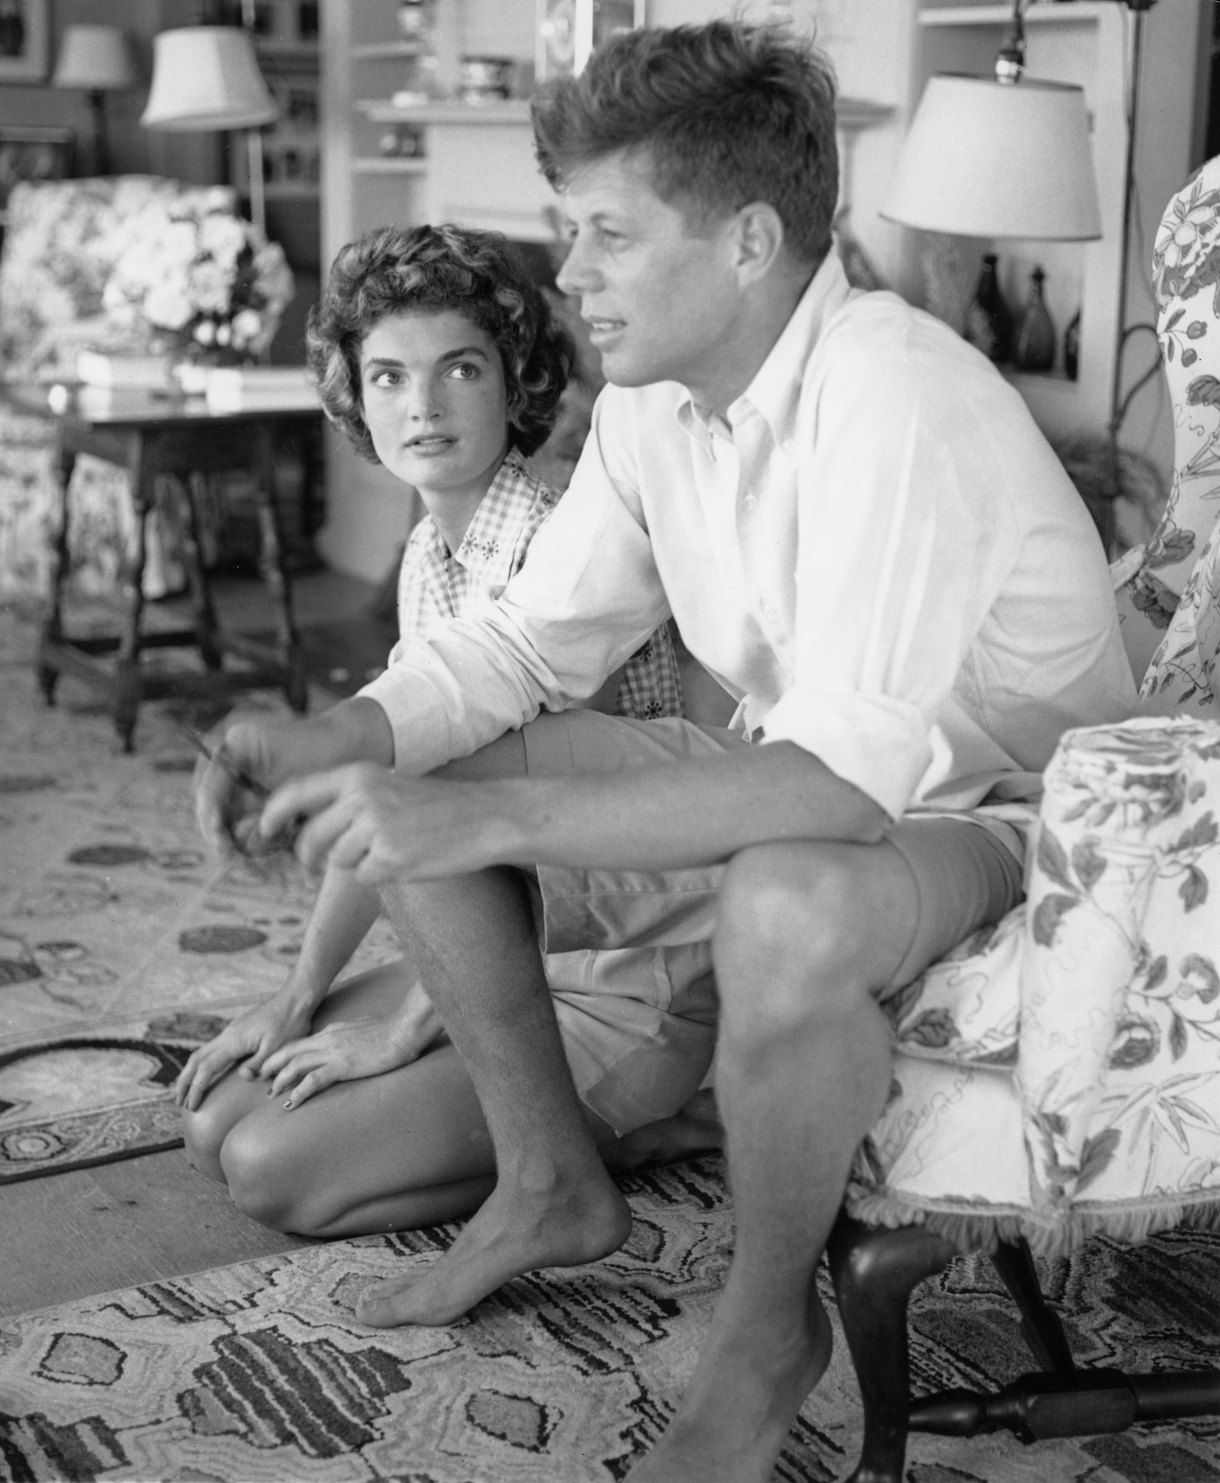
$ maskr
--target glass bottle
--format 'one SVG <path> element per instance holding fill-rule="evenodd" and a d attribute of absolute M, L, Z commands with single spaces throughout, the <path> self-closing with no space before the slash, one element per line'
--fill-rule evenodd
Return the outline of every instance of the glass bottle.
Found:
<path fill-rule="evenodd" d="M 1012 351 L 1013 320 L 1011 312 L 1000 290 L 997 273 L 997 254 L 990 253 L 984 255 L 980 274 L 973 299 L 967 313 L 965 337 L 997 363 L 1003 363 L 1010 358 Z"/>
<path fill-rule="evenodd" d="M 1078 379 L 1081 311 L 1077 310 L 1065 331 L 1064 340 L 1064 371 L 1068 379 L 1074 381 Z"/>
<path fill-rule="evenodd" d="M 1041 267 L 1035 267 L 1031 275 L 1030 293 L 1017 327 L 1013 361 L 1020 370 L 1033 372 L 1049 371 L 1054 364 L 1056 347 L 1056 333 L 1053 321 L 1046 306 L 1043 291 L 1045 275 Z"/>

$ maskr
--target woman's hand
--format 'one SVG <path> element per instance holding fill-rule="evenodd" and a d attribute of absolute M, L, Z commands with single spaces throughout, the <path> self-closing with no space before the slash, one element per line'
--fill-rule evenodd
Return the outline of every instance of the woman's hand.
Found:
<path fill-rule="evenodd" d="M 175 1084 L 175 1099 L 178 1106 L 193 1112 L 198 1108 L 210 1087 L 235 1065 L 243 1078 L 251 1080 L 263 1073 L 266 1058 L 279 1048 L 308 1034 L 314 1011 L 314 1003 L 288 991 L 281 991 L 264 1003 L 244 1013 L 234 1020 L 210 1042 L 194 1051 L 180 1073 Z"/>
<path fill-rule="evenodd" d="M 399 1019 L 372 1019 L 329 1024 L 316 1033 L 282 1047 L 263 1062 L 263 1074 L 273 1076 L 269 1094 L 276 1097 L 288 1092 L 284 1106 L 291 1110 L 325 1088 L 339 1082 L 375 1076 L 411 1063 L 423 1052 L 441 1030 L 439 1018 L 432 1012 L 407 1026 Z"/>

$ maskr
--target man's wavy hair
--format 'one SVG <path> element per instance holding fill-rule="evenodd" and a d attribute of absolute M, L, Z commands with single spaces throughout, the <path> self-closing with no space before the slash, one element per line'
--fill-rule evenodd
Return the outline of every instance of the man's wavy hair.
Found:
<path fill-rule="evenodd" d="M 699 222 L 732 213 L 751 202 L 767 202 L 779 213 L 790 253 L 817 266 L 829 251 L 838 190 L 838 161 L 834 112 L 836 85 L 832 65 L 813 45 L 778 27 L 718 19 L 706 25 L 643 29 L 618 35 L 597 48 L 579 77 L 559 79 L 540 90 L 532 109 L 536 153 L 543 172 L 554 188 L 562 189 L 581 168 L 614 153 L 627 152 L 647 161 L 654 191 L 665 202 L 691 209 Z"/>
<path fill-rule="evenodd" d="M 327 417 L 345 432 L 361 456 L 378 462 L 363 411 L 360 354 L 365 335 L 385 316 L 406 311 L 436 313 L 451 309 L 463 314 L 486 333 L 499 349 L 506 385 L 510 444 L 527 456 L 542 446 L 556 420 L 561 396 L 573 366 L 575 352 L 570 333 L 553 319 L 548 301 L 515 258 L 506 238 L 497 233 L 467 229 L 447 223 L 409 228 L 381 227 L 342 248 L 334 259 L 322 296 L 307 318 L 306 357 Z"/>

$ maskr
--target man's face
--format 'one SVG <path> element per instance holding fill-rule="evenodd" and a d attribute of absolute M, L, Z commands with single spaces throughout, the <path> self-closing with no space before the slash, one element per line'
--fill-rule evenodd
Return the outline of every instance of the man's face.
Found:
<path fill-rule="evenodd" d="M 565 214 L 572 248 L 557 278 L 560 291 L 579 297 L 581 313 L 608 380 L 622 386 L 638 386 L 659 381 L 677 381 L 696 394 L 716 385 L 723 375 L 723 361 L 741 305 L 734 268 L 734 219 L 690 220 L 678 204 L 665 203 L 653 189 L 646 159 L 621 153 L 594 162 L 575 173 L 565 193 Z"/>

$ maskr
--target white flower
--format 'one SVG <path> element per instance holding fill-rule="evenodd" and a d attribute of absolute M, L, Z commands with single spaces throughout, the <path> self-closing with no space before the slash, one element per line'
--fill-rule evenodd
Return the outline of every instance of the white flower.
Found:
<path fill-rule="evenodd" d="M 196 256 L 199 240 L 194 224 L 188 221 L 174 221 L 163 227 L 156 237 L 153 252 L 158 271 L 168 271 L 176 267 L 184 271 Z"/>
<path fill-rule="evenodd" d="M 293 277 L 280 246 L 267 242 L 259 230 L 233 213 L 226 190 L 221 188 L 208 192 L 193 192 L 191 200 L 153 203 L 139 215 L 103 291 L 104 310 L 114 323 L 143 324 L 185 343 L 232 346 L 257 353 L 269 343 L 294 289 Z"/>
<path fill-rule="evenodd" d="M 199 247 L 201 253 L 212 256 L 231 269 L 235 264 L 238 256 L 247 243 L 246 224 L 233 216 L 214 213 L 204 218 L 200 226 Z"/>
<path fill-rule="evenodd" d="M 261 332 L 263 325 L 260 315 L 250 308 L 240 310 L 231 323 L 233 342 L 238 349 L 244 349 L 252 343 Z"/>
<path fill-rule="evenodd" d="M 192 300 L 199 312 L 222 315 L 229 311 L 232 288 L 232 276 L 224 272 L 217 262 L 206 260 L 193 264 L 189 280 Z"/>
<path fill-rule="evenodd" d="M 152 325 L 171 330 L 181 330 L 189 324 L 195 312 L 180 282 L 168 280 L 151 287 L 144 300 L 143 308 L 145 316 Z"/>

